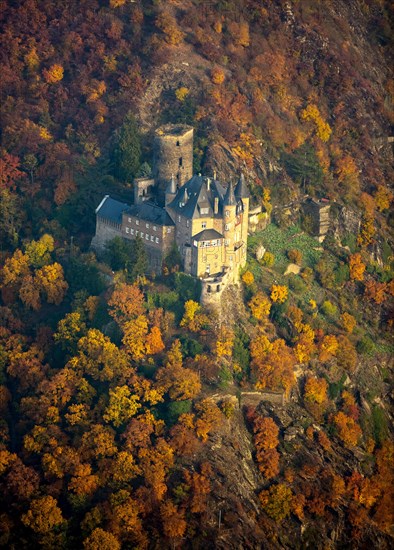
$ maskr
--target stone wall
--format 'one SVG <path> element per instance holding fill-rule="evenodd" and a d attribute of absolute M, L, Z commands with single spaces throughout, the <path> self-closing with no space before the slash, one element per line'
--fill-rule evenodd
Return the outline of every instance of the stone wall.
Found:
<path fill-rule="evenodd" d="M 96 233 L 92 240 L 91 244 L 92 248 L 99 252 L 104 251 L 107 243 L 111 240 L 116 237 L 122 236 L 121 225 L 114 224 L 97 216 L 96 223 Z"/>

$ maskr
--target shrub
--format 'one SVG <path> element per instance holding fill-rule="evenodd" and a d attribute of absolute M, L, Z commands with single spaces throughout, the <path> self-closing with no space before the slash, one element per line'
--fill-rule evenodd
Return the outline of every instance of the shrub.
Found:
<path fill-rule="evenodd" d="M 287 255 L 290 261 L 298 265 L 301 265 L 302 259 L 302 253 L 300 250 L 296 249 L 290 249 L 287 253 Z"/>
<path fill-rule="evenodd" d="M 337 313 L 337 306 L 328 300 L 324 301 L 321 307 L 321 310 L 323 314 L 329 317 L 335 317 Z"/>
<path fill-rule="evenodd" d="M 266 251 L 261 261 L 261 264 L 266 267 L 271 267 L 274 265 L 275 261 L 275 257 L 273 253 Z"/>
<path fill-rule="evenodd" d="M 362 354 L 365 355 L 373 355 L 374 352 L 376 348 L 375 342 L 367 335 L 366 335 L 358 342 L 357 347 L 357 351 Z"/>

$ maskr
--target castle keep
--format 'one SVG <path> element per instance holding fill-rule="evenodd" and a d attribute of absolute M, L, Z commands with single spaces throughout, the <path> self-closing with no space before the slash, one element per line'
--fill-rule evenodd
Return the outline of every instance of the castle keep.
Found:
<path fill-rule="evenodd" d="M 245 266 L 248 226 L 249 192 L 242 174 L 235 188 L 231 182 L 226 186 L 213 177 L 192 174 L 193 150 L 193 129 L 184 125 L 167 125 L 158 129 L 155 133 L 153 178 L 137 178 L 134 183 L 134 204 L 129 206 L 106 195 L 96 209 L 96 233 L 91 245 L 97 249 L 103 249 L 108 241 L 118 235 L 126 239 L 141 238 L 145 244 L 151 271 L 160 273 L 163 261 L 175 242 L 182 258 L 184 272 L 202 280 L 203 286 L 202 298 L 208 301 L 209 295 L 220 293 L 227 284 L 238 282 L 239 268 Z"/>

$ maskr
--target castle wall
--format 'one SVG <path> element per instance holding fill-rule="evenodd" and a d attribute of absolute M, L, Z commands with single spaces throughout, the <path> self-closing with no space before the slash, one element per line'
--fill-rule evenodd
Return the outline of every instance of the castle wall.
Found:
<path fill-rule="evenodd" d="M 112 223 L 109 221 L 99 217 L 97 217 L 96 222 L 96 231 L 95 235 L 92 240 L 91 247 L 99 251 L 104 251 L 107 243 L 111 240 L 116 237 L 122 236 L 121 225 Z"/>
<path fill-rule="evenodd" d="M 160 128 L 156 131 L 154 143 L 154 176 L 158 183 L 160 188 L 164 190 L 167 184 L 171 180 L 172 174 L 176 177 L 178 185 L 181 186 L 193 176 L 193 128 L 182 124 L 176 125 L 168 124 Z"/>

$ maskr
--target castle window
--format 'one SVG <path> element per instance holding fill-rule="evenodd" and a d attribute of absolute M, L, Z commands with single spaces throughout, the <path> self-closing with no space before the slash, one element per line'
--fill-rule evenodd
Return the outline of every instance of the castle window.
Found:
<path fill-rule="evenodd" d="M 227 238 L 225 241 L 225 246 L 229 246 L 229 241 Z"/>
<path fill-rule="evenodd" d="M 148 239 L 149 241 L 149 236 L 147 233 L 145 237 L 147 241 Z"/>
<path fill-rule="evenodd" d="M 207 215 L 209 213 L 209 209 L 207 208 L 201 208 L 200 210 L 200 214 L 203 215 Z"/>
<path fill-rule="evenodd" d="M 183 160 L 181 156 L 179 159 L 179 166 L 182 167 L 183 165 Z"/>
<path fill-rule="evenodd" d="M 154 236 L 151 236 L 150 238 L 151 242 L 154 242 Z"/>
<path fill-rule="evenodd" d="M 135 235 L 138 236 L 139 232 L 140 231 L 136 230 Z"/>
<path fill-rule="evenodd" d="M 144 238 L 144 232 L 141 232 L 140 234 L 141 238 Z"/>
<path fill-rule="evenodd" d="M 229 230 L 229 226 L 227 223 L 225 226 L 225 230 L 228 231 Z"/>
<path fill-rule="evenodd" d="M 130 222 L 131 224 L 131 220 L 132 221 L 130 217 L 128 219 L 129 224 Z"/>
<path fill-rule="evenodd" d="M 146 228 L 149 228 L 150 226 L 150 224 L 148 223 L 146 223 Z"/>
<path fill-rule="evenodd" d="M 157 243 L 159 243 L 159 239 L 157 236 L 155 239 L 156 244 Z"/>
<path fill-rule="evenodd" d="M 176 146 L 180 146 L 180 144 L 179 139 L 176 143 Z"/>
<path fill-rule="evenodd" d="M 153 229 L 153 231 L 157 231 L 157 228 L 154 224 Z"/>
<path fill-rule="evenodd" d="M 171 233 L 171 228 L 169 228 L 171 227 L 167 228 L 167 233 Z"/>
<path fill-rule="evenodd" d="M 202 222 L 201 227 L 203 228 L 201 229 L 206 229 L 207 225 L 206 222 Z"/>
<path fill-rule="evenodd" d="M 135 220 L 136 225 L 138 226 L 139 224 L 139 220 Z"/>
<path fill-rule="evenodd" d="M 225 212 L 225 216 L 228 217 L 229 217 L 230 213 L 227 209 Z"/>
<path fill-rule="evenodd" d="M 126 233 L 129 233 L 129 228 L 128 227 L 124 228 L 126 229 Z"/>
<path fill-rule="evenodd" d="M 188 219 L 186 222 L 186 227 L 189 227 L 190 224 Z"/>
<path fill-rule="evenodd" d="M 130 234 L 133 235 L 134 235 L 134 229 L 132 228 L 130 228 Z"/>
<path fill-rule="evenodd" d="M 181 216 L 178 216 L 178 222 L 181 222 Z"/>

